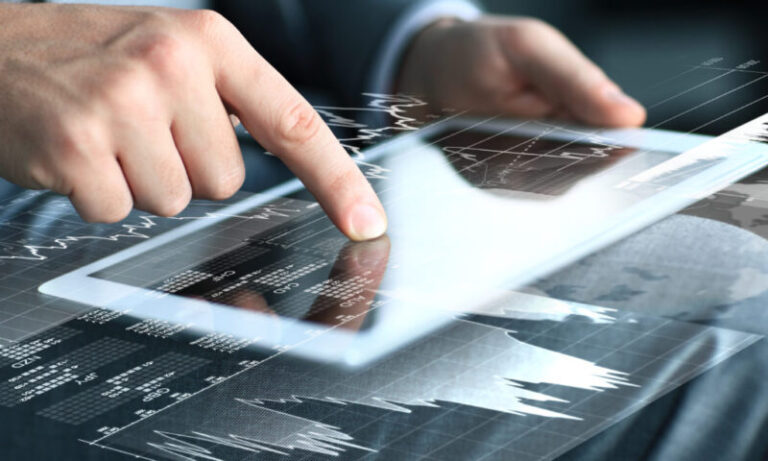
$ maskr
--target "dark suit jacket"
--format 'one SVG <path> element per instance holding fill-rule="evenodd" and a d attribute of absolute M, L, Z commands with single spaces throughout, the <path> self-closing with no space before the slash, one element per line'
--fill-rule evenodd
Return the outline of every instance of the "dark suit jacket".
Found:
<path fill-rule="evenodd" d="M 243 1 L 219 0 L 214 2 L 214 7 L 236 25 L 257 50 L 293 84 L 302 87 L 318 88 L 329 91 L 342 103 L 356 103 L 362 92 L 373 90 L 366 87 L 374 68 L 374 64 L 391 29 L 401 16 L 429 0 L 313 0 Z"/>

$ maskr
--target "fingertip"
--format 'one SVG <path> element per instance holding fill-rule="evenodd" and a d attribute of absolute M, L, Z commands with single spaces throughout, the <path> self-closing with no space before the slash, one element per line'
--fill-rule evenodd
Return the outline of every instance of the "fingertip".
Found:
<path fill-rule="evenodd" d="M 640 126 L 646 121 L 646 110 L 639 102 L 629 96 L 617 87 L 610 86 L 602 92 L 601 98 L 604 102 L 605 106 L 602 123 L 608 126 L 619 127 L 633 127 Z"/>
<path fill-rule="evenodd" d="M 380 206 L 376 206 L 366 203 L 360 203 L 353 206 L 349 214 L 347 225 L 347 234 L 349 238 L 355 241 L 362 241 L 371 240 L 380 237 L 386 232 L 387 226 L 387 218 L 385 212 Z"/>

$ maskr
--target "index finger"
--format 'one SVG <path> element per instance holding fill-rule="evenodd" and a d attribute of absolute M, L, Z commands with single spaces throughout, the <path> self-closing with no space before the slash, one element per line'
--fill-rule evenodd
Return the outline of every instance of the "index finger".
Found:
<path fill-rule="evenodd" d="M 282 160 L 297 176 L 314 196 L 337 227 L 353 240 L 366 240 L 378 237 L 386 231 L 387 222 L 383 208 L 371 185 L 319 115 L 303 97 L 264 59 L 260 56 L 230 23 L 220 24 L 209 43 L 218 91 L 225 103 L 232 109 L 252 135 L 267 149 Z"/>

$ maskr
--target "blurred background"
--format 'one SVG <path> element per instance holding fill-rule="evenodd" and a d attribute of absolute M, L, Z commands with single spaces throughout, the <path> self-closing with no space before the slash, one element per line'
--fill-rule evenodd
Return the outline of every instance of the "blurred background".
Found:
<path fill-rule="evenodd" d="M 534 1 L 480 0 L 490 13 L 531 16 L 545 20 L 562 31 L 626 90 L 649 109 L 648 127 L 660 124 L 660 128 L 684 131 L 694 130 L 701 133 L 719 134 L 765 112 L 768 106 L 757 100 L 768 93 L 768 74 L 759 72 L 768 72 L 768 28 L 765 23 L 766 2 L 753 1 L 675 0 L 614 1 L 604 0 Z M 744 69 L 730 70 L 751 60 L 764 61 Z M 723 58 L 707 68 L 695 68 L 713 58 Z M 723 116 L 737 109 L 734 114 Z"/>
<path fill-rule="evenodd" d="M 536 17 L 557 27 L 631 95 L 640 101 L 648 111 L 647 127 L 712 135 L 719 135 L 768 112 L 768 28 L 765 24 L 765 1 L 663 0 L 628 1 L 590 0 L 477 0 L 488 13 Z M 246 162 L 250 165 L 245 189 L 257 190 L 289 178 L 290 174 L 274 157 L 267 160 L 272 163 L 268 169 L 250 163 L 266 160 L 246 154 Z M 310 88 L 301 88 L 314 103 L 326 104 L 322 94 L 312 93 Z M 335 127 L 336 136 L 345 137 L 349 131 Z"/>

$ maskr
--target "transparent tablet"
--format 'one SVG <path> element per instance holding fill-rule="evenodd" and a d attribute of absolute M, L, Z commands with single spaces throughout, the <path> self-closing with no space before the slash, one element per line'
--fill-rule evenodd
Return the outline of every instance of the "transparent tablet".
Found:
<path fill-rule="evenodd" d="M 86 304 L 129 312 L 133 316 L 159 319 L 217 333 L 261 347 L 316 360 L 351 365 L 366 363 L 446 324 L 459 312 L 472 309 L 494 298 L 501 289 L 515 288 L 630 234 L 768 163 L 768 146 L 750 134 L 763 127 L 761 119 L 719 138 L 644 129 L 599 131 L 557 126 L 535 121 L 470 120 L 453 117 L 369 149 L 361 166 L 383 200 L 390 220 L 388 235 L 372 242 L 352 243 L 339 233 L 297 180 L 231 205 L 209 220 L 193 222 L 50 281 L 40 287 L 41 292 Z"/>

